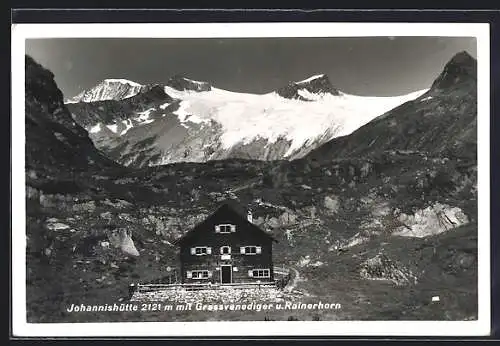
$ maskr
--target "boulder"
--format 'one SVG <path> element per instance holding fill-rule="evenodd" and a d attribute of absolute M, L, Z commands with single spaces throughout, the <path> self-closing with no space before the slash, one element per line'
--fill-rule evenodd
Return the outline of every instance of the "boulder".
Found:
<path fill-rule="evenodd" d="M 122 229 L 117 229 L 111 233 L 108 237 L 111 244 L 116 248 L 120 248 L 122 252 L 128 255 L 135 256 L 139 256 L 139 253 L 135 246 L 134 242 L 132 238 L 132 233 L 130 230 Z"/>
<path fill-rule="evenodd" d="M 333 196 L 325 196 L 324 199 L 323 204 L 324 206 L 329 212 L 334 213 L 338 213 L 340 205 L 338 198 L 338 197 L 331 195 Z"/>
<path fill-rule="evenodd" d="M 408 269 L 401 264 L 389 259 L 384 253 L 380 253 L 362 263 L 360 267 L 360 276 L 365 279 L 376 280 L 385 280 L 393 282 L 397 286 L 404 286 L 410 284 L 417 284 L 417 277 Z"/>
<path fill-rule="evenodd" d="M 420 238 L 441 233 L 469 223 L 469 219 L 461 209 L 457 207 L 453 207 L 445 204 L 435 203 L 435 204 L 424 209 L 417 210 L 413 215 L 402 213 L 399 215 L 398 220 L 406 226 L 401 226 L 392 234 L 400 236 L 415 237 Z"/>

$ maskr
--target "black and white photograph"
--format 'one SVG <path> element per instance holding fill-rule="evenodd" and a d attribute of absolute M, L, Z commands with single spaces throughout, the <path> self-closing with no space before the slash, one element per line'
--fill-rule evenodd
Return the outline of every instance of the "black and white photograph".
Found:
<path fill-rule="evenodd" d="M 477 24 L 322 24 L 319 30 L 303 24 L 253 24 L 128 26 L 124 24 L 20 25 L 13 29 L 13 197 L 13 241 L 14 313 L 25 331 L 75 335 L 94 326 L 99 333 L 153 333 L 157 335 L 234 335 L 372 333 L 481 333 L 489 330 L 489 276 L 489 78 L 488 28 Z M 414 322 L 422 322 L 426 329 L 419 332 Z"/>

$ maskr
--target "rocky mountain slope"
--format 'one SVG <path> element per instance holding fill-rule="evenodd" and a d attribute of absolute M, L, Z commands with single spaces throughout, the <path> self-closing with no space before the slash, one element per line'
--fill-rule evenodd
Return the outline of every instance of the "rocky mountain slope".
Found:
<path fill-rule="evenodd" d="M 436 155 L 469 158 L 476 158 L 477 130 L 476 60 L 465 52 L 461 52 L 454 56 L 446 65 L 443 71 L 437 78 L 427 92 L 416 99 L 406 103 L 378 117 L 368 124 L 360 128 L 350 135 L 335 139 L 312 152 L 308 157 L 318 159 L 370 155 L 387 150 L 420 151 Z"/>
<path fill-rule="evenodd" d="M 308 98 L 312 95 L 323 95 L 328 94 L 336 96 L 340 96 L 341 92 L 335 88 L 334 88 L 329 79 L 327 75 L 322 74 L 320 75 L 316 75 L 299 82 L 293 82 L 284 87 L 277 90 L 276 93 L 281 96 L 285 98 L 292 99 L 298 99 L 304 101 L 313 101 L 314 99 Z"/>
<path fill-rule="evenodd" d="M 165 85 L 131 87 L 135 82 L 122 81 L 123 86 L 115 83 L 103 82 L 82 94 L 90 97 L 80 97 L 81 102 L 67 104 L 75 120 L 87 129 L 96 146 L 114 160 L 128 166 L 149 166 L 188 161 L 195 162 L 229 158 L 258 159 L 262 160 L 291 159 L 301 157 L 320 145 L 337 136 L 346 135 L 377 116 L 423 93 L 422 91 L 396 97 L 363 97 L 345 94 L 334 88 L 326 75 L 318 75 L 299 82 L 292 83 L 274 92 L 262 95 L 237 93 L 215 88 L 208 83 L 196 81 L 180 76 L 173 76 Z M 155 92 L 155 98 L 149 97 L 153 88 Z M 124 92 L 127 97 L 119 98 Z"/>
<path fill-rule="evenodd" d="M 29 322 L 148 321 L 168 321 L 173 316 L 163 313 L 66 313 L 65 308 L 76 301 L 88 304 L 102 304 L 124 301 L 129 283 L 159 280 L 168 275 L 165 268 L 178 266 L 177 248 L 171 243 L 204 218 L 225 198 L 235 199 L 252 210 L 255 223 L 279 240 L 273 251 L 275 266 L 294 269 L 294 287 L 287 297 L 290 301 L 342 303 L 342 310 L 234 313 L 176 314 L 174 320 L 395 320 L 468 320 L 477 318 L 477 161 L 472 151 L 478 140 L 469 129 L 469 117 L 475 118 L 476 89 L 466 72 L 474 70 L 455 62 L 469 61 L 460 55 L 451 61 L 428 92 L 438 100 L 423 113 L 418 111 L 427 95 L 367 124 L 350 135 L 325 144 L 323 156 L 315 152 L 296 160 L 264 161 L 236 159 L 202 162 L 183 162 L 139 169 L 99 167 L 99 172 L 92 171 L 93 164 L 82 159 L 88 170 L 72 171 L 73 186 L 66 184 L 66 156 L 56 155 L 41 168 L 52 173 L 52 184 L 27 186 L 27 309 Z M 54 112 L 39 112 L 63 101 L 50 73 L 27 59 L 27 103 L 37 99 L 38 107 L 27 108 L 27 118 L 53 116 Z M 397 115 L 403 129 L 411 129 L 411 122 L 420 131 L 387 131 L 380 147 L 371 143 L 378 134 L 380 122 Z M 459 113 L 449 144 L 432 133 L 451 131 L 446 107 L 459 107 L 470 112 Z M 55 137 L 50 132 L 44 132 L 37 137 L 27 136 L 27 147 L 39 145 L 37 150 L 52 151 L 62 144 L 54 140 L 38 141 L 39 137 Z M 69 133 L 74 124 L 66 115 L 61 126 Z M 422 136 L 443 146 L 441 151 L 422 141 Z M 459 155 L 452 148 L 467 148 L 467 155 Z M 39 159 L 27 151 L 27 164 Z M 404 148 L 396 146 L 402 136 L 405 140 Z M 432 296 L 440 296 L 440 303 L 431 302 Z M 84 139 L 85 131 L 76 130 Z M 174 100 L 179 95 L 167 93 Z M 204 92 L 195 92 L 193 98 Z"/>
<path fill-rule="evenodd" d="M 88 102 L 110 100 L 119 100 L 134 96 L 146 88 L 146 87 L 137 83 L 123 79 L 105 79 L 91 89 L 85 90 L 79 94 L 67 100 L 66 103 Z"/>
<path fill-rule="evenodd" d="M 72 103 L 105 101 L 106 100 L 123 100 L 149 90 L 150 85 L 144 85 L 125 79 L 105 79 L 90 89 L 82 91 L 81 93 L 65 101 L 68 104 Z M 181 91 L 187 90 L 192 91 L 211 91 L 211 85 L 206 82 L 201 82 L 188 79 L 180 75 L 175 75 L 168 80 L 165 85 Z"/>
<path fill-rule="evenodd" d="M 100 153 L 94 146 L 88 135 L 87 131 L 72 119 L 71 115 L 62 100 L 62 94 L 55 83 L 53 74 L 39 65 L 31 57 L 26 56 L 25 60 L 26 66 L 26 96 L 25 100 L 26 116 L 26 155 L 27 169 L 34 169 L 40 172 L 46 171 L 56 167 L 60 169 L 80 170 L 97 169 L 119 166 Z"/>

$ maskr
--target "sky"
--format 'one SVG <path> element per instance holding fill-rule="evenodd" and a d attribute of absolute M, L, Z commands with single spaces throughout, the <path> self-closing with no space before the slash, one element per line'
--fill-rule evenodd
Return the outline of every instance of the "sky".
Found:
<path fill-rule="evenodd" d="M 330 37 L 326 38 L 249 38 L 211 39 L 95 38 L 58 38 L 26 40 L 26 53 L 54 73 L 56 82 L 66 98 L 71 97 L 107 78 L 119 78 L 128 79 L 142 84 L 166 82 L 172 75 L 181 74 L 191 79 L 210 82 L 215 87 L 232 91 L 262 94 L 273 91 L 292 81 L 299 81 L 316 74 L 327 74 L 333 86 L 346 93 L 367 96 L 394 96 L 428 88 L 443 69 L 444 65 L 457 53 L 464 50 L 476 58 L 476 39 L 469 37 Z"/>

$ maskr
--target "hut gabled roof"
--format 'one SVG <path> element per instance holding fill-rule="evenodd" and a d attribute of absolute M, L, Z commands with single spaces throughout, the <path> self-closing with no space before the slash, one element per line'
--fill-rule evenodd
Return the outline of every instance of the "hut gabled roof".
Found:
<path fill-rule="evenodd" d="M 267 232 L 266 232 L 256 225 L 248 221 L 247 216 L 248 211 L 239 203 L 235 200 L 231 199 L 227 199 L 220 204 L 206 219 L 198 224 L 185 234 L 181 237 L 174 241 L 174 244 L 180 245 L 197 233 L 199 229 L 204 227 L 212 217 L 219 214 L 230 215 L 240 219 L 244 222 L 251 226 L 254 230 L 259 232 L 263 234 L 269 238 L 273 241 L 278 242 L 275 238 Z"/>

